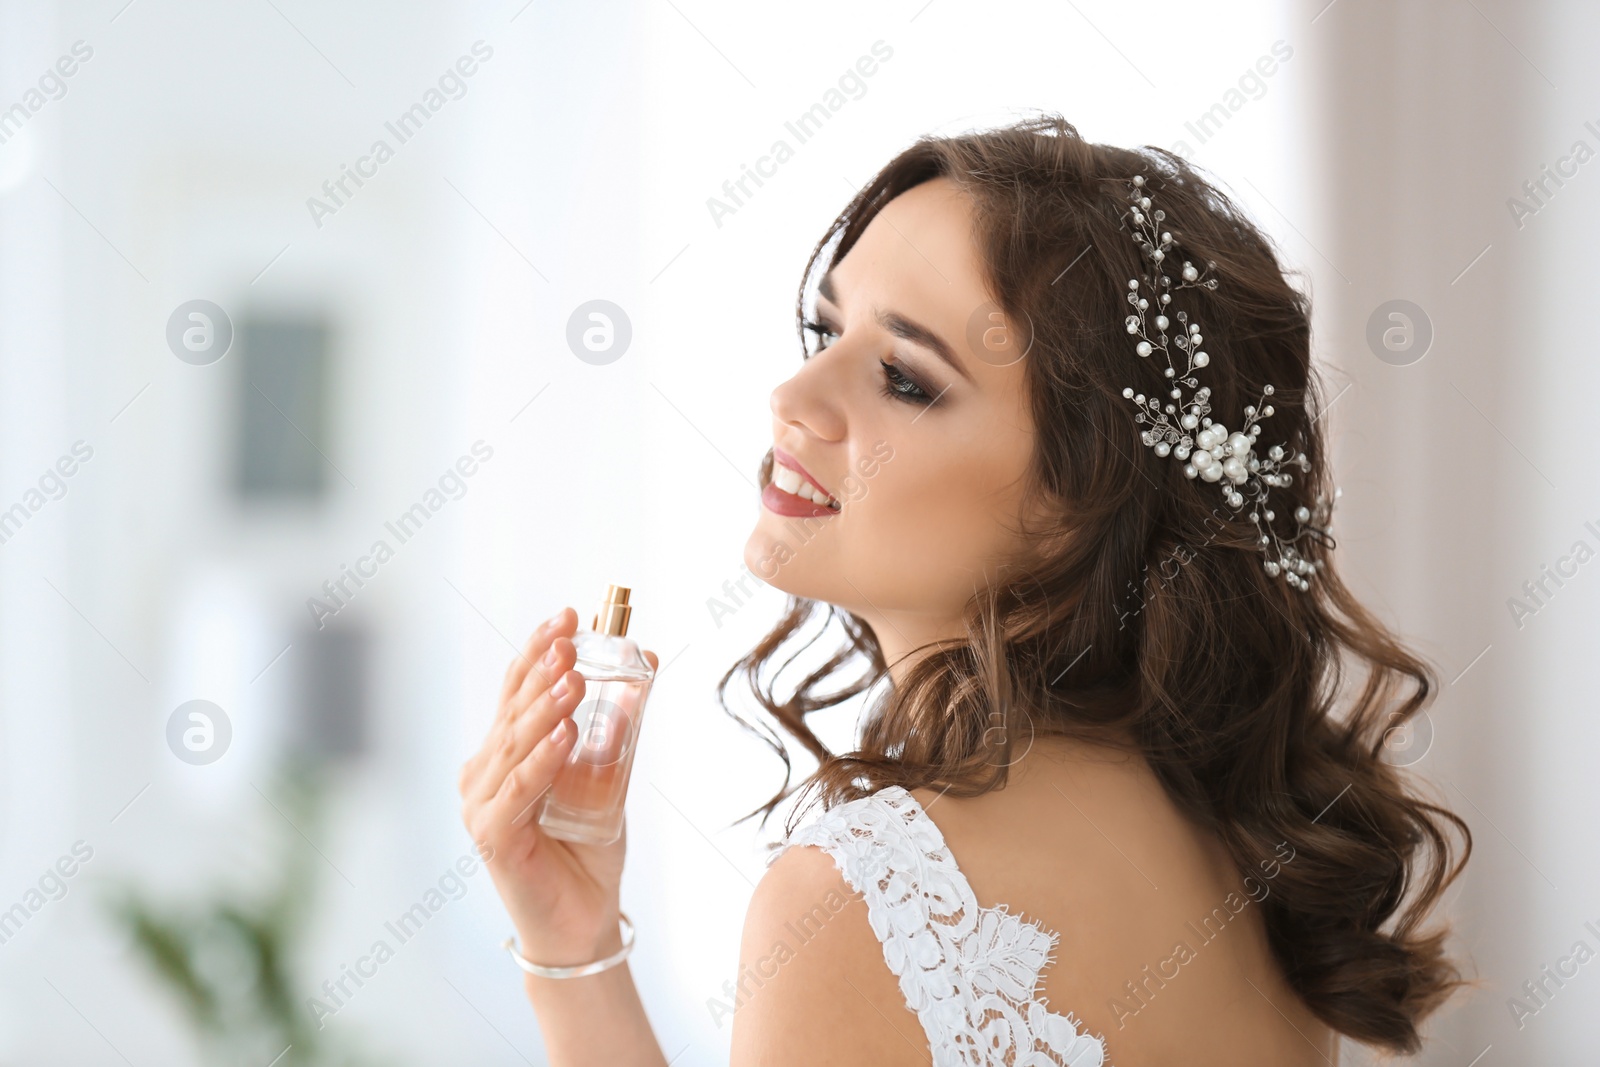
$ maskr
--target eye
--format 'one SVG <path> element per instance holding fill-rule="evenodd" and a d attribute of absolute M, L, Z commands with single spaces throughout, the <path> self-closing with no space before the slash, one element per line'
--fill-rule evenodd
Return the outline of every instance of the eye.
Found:
<path fill-rule="evenodd" d="M 838 331 L 818 321 L 806 321 L 802 323 L 803 330 L 817 339 L 815 345 L 808 345 L 802 358 L 807 358 L 827 348 L 831 342 L 824 342 L 822 338 L 832 338 L 836 340 L 839 335 Z"/>
<path fill-rule="evenodd" d="M 925 406 L 936 400 L 916 380 L 904 373 L 897 363 L 879 360 L 885 378 L 882 393 L 885 397 L 919 406 Z M 816 339 L 815 344 L 808 345 L 802 359 L 807 359 L 824 350 L 840 336 L 839 331 L 821 321 L 805 321 L 801 324 L 805 332 Z"/>
<path fill-rule="evenodd" d="M 904 374 L 896 364 L 880 360 L 880 365 L 883 369 L 885 382 L 882 392 L 886 397 L 925 407 L 934 399 L 915 381 Z"/>

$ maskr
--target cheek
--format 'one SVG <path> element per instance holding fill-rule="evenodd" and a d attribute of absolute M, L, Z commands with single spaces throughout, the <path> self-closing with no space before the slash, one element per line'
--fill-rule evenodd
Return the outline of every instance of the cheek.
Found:
<path fill-rule="evenodd" d="M 1013 536 L 1010 529 L 1017 506 L 1016 485 L 1023 460 L 1010 456 L 1010 449 L 990 448 L 981 452 L 965 443 L 935 452 L 925 445 L 902 450 L 871 479 L 865 481 L 858 509 L 861 548 L 879 553 L 880 560 L 915 565 L 924 570 L 931 566 L 966 566 L 1004 554 Z"/>

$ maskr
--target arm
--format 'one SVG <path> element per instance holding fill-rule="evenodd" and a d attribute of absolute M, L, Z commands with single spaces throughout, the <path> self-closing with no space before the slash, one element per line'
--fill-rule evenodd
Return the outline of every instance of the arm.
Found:
<path fill-rule="evenodd" d="M 829 854 L 816 847 L 795 845 L 778 858 L 765 873 L 752 898 L 741 942 L 739 971 L 734 980 L 734 1013 L 731 1067 L 800 1067 L 823 1063 L 840 1067 L 925 1067 L 931 1060 L 927 1039 L 915 1014 L 908 1008 L 869 923 L 864 899 L 848 886 Z"/>
<path fill-rule="evenodd" d="M 537 1016 L 550 1067 L 578 1067 L 582 1065 L 605 1065 L 611 1067 L 668 1067 L 647 1017 L 626 961 L 601 973 L 573 979 L 552 979 L 524 974 L 524 990 Z M 598 952 L 600 956 L 620 949 L 620 936 L 616 936 Z"/>
<path fill-rule="evenodd" d="M 542 833 L 536 818 L 537 804 L 566 758 L 577 732 L 570 718 L 586 690 L 583 676 L 574 670 L 576 614 L 567 607 L 537 631 L 508 668 L 493 725 L 479 753 L 463 765 L 459 783 L 464 823 L 476 843 L 516 930 L 519 954 L 536 963 L 551 966 L 580 964 L 608 956 L 621 948 L 618 901 L 627 830 L 615 842 L 598 846 L 553 839 Z M 595 974 L 563 979 L 545 978 L 522 972 L 507 958 L 507 974 L 522 973 L 525 991 L 536 1013 L 551 1067 L 665 1067 L 665 1062 L 625 962 Z M 644 652 L 652 667 L 658 665 L 654 652 Z"/>

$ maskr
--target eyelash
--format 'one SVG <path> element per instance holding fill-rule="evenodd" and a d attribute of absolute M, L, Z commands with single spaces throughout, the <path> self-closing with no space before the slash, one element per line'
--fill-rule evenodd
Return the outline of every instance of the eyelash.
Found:
<path fill-rule="evenodd" d="M 881 392 L 885 397 L 918 406 L 926 406 L 934 400 L 917 382 L 902 372 L 895 364 L 880 359 L 880 365 L 883 369 L 885 382 Z M 836 336 L 838 332 L 819 322 L 807 321 L 802 324 L 804 330 L 818 337 L 829 335 Z M 815 351 L 807 351 L 802 358 L 807 359 L 829 346 L 821 343 Z"/>

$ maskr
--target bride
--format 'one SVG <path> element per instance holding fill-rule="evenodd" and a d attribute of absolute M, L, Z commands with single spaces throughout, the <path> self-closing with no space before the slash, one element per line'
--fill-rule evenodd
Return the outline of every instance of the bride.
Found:
<path fill-rule="evenodd" d="M 918 142 L 893 159 L 845 208 L 813 251 L 800 288 L 805 360 L 771 395 L 773 447 L 763 461 L 761 511 L 744 553 L 751 570 L 792 597 L 787 615 L 721 681 L 743 680 L 769 715 L 820 762 L 774 852 L 746 915 L 737 978 L 728 985 L 733 1065 L 1315 1065 L 1336 1062 L 1340 1036 L 1394 1053 L 1418 1051 L 1420 1023 L 1463 982 L 1429 916 L 1471 852 L 1465 823 L 1415 795 L 1383 747 L 1437 689 L 1433 671 L 1356 602 L 1334 569 L 1329 463 L 1311 361 L 1308 300 L 1289 284 L 1267 240 L 1227 198 L 1177 155 L 1088 143 L 1057 116 Z M 666 1064 L 626 966 L 618 892 L 626 839 L 598 848 L 544 838 L 530 812 L 571 746 L 584 680 L 573 668 L 576 613 L 566 607 L 534 633 L 507 672 L 495 726 L 459 778 L 465 818 L 514 923 L 525 985 L 552 1064 Z M 779 694 L 761 672 L 817 612 L 843 629 L 841 650 L 793 691 Z M 884 682 L 850 753 L 829 753 L 805 718 Z M 794 789 L 786 785 L 759 809 L 767 817 Z"/>

